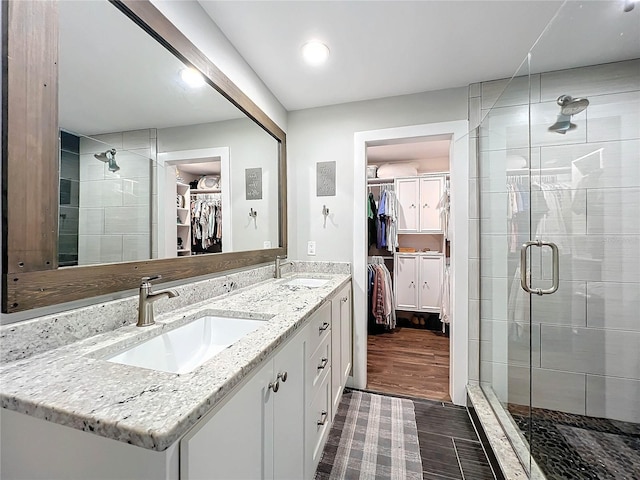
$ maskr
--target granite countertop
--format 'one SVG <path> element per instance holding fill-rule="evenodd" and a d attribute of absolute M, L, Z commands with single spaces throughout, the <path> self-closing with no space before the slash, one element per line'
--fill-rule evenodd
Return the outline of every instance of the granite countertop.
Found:
<path fill-rule="evenodd" d="M 143 328 L 129 325 L 30 357 L 0 366 L 0 399 L 2 407 L 49 421 L 152 450 L 163 451 L 176 441 L 272 352 L 288 338 L 333 294 L 350 280 L 349 274 L 303 275 L 330 279 L 325 285 L 315 288 L 282 285 L 286 280 L 268 280 L 198 304 L 156 317 L 156 325 Z M 207 313 L 228 315 L 237 314 L 249 318 L 269 319 L 260 327 L 190 373 L 175 374 L 109 362 L 103 357 L 115 352 Z"/>

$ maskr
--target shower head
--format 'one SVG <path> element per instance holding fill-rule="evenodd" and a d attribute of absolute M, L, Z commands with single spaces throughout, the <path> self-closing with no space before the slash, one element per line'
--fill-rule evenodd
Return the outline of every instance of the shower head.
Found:
<path fill-rule="evenodd" d="M 572 116 L 585 110 L 589 104 L 589 100 L 585 98 L 574 98 L 568 95 L 561 95 L 557 100 L 557 104 L 561 107 L 561 111 L 557 118 L 556 122 L 552 126 L 548 127 L 548 131 L 564 134 L 568 131 L 577 128 L 577 124 L 571 123 Z"/>
<path fill-rule="evenodd" d="M 116 149 L 112 148 L 104 152 L 95 154 L 94 157 L 99 160 L 105 163 L 108 163 L 108 167 L 109 171 L 116 173 L 120 168 L 115 161 Z"/>
<path fill-rule="evenodd" d="M 568 95 L 561 95 L 557 100 L 558 105 L 561 107 L 561 114 L 569 116 L 577 114 L 583 111 L 587 108 L 589 104 L 589 100 L 585 98 L 574 98 Z"/>

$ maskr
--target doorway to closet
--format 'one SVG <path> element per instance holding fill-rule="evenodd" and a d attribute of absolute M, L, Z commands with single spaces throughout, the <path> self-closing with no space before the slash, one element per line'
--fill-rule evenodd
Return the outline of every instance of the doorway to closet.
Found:
<path fill-rule="evenodd" d="M 450 304 L 449 261 L 451 249 L 449 238 L 450 161 L 451 139 L 448 135 L 394 140 L 366 147 L 367 196 L 367 390 L 451 402 L 449 394 L 449 368 L 450 360 L 449 333 Z"/>
<path fill-rule="evenodd" d="M 453 404 L 465 406 L 470 352 L 469 345 L 469 317 L 471 308 L 469 297 L 469 274 L 473 259 L 469 258 L 470 248 L 469 220 L 470 178 L 469 154 L 471 143 L 468 134 L 468 120 L 463 120 L 450 121 L 356 132 L 354 136 L 354 181 L 353 238 L 353 269 L 352 273 L 354 321 L 353 369 L 349 385 L 359 389 L 367 389 L 368 331 L 368 292 L 367 209 L 365 200 L 368 194 L 368 182 L 366 177 L 367 157 L 367 147 L 382 145 L 408 143 L 424 138 L 450 140 L 449 162 L 451 206 L 449 224 L 450 246 L 451 302 L 451 316 L 449 346 L 449 395 Z"/>

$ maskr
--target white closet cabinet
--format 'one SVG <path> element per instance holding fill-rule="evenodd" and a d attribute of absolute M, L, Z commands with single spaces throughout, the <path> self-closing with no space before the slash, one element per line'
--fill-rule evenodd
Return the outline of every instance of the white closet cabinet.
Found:
<path fill-rule="evenodd" d="M 439 205 L 444 188 L 444 177 L 440 175 L 396 178 L 395 183 L 395 188 L 398 201 L 398 233 L 443 233 L 442 222 Z"/>
<path fill-rule="evenodd" d="M 412 311 L 419 311 L 436 313 L 440 311 L 441 295 L 441 287 L 444 265 L 444 258 L 442 254 L 403 253 L 395 255 L 394 268 L 394 284 L 397 309 L 404 309 Z"/>
<path fill-rule="evenodd" d="M 243 479 L 304 478 L 304 431 L 305 347 L 307 340 L 306 329 L 292 339 L 253 375 L 232 393 L 226 403 L 212 412 L 181 440 L 180 447 L 181 480 Z M 282 378 L 286 371 L 286 381 Z"/>

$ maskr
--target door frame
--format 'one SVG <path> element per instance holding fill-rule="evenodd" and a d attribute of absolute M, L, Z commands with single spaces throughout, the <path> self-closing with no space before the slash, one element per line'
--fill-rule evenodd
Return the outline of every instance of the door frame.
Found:
<path fill-rule="evenodd" d="M 451 304 L 452 320 L 450 328 L 450 377 L 449 394 L 454 404 L 466 406 L 466 386 L 468 382 L 468 364 L 469 260 L 469 159 L 468 120 L 460 120 L 358 132 L 354 133 L 353 272 L 354 344 L 352 377 L 350 384 L 356 388 L 366 388 L 367 382 L 367 252 L 367 213 L 365 200 L 367 189 L 366 168 L 367 162 L 366 147 L 385 144 L 398 140 L 419 137 L 438 137 L 451 139 L 450 154 L 450 185 L 451 191 L 450 236 L 452 252 L 450 267 L 452 285 L 451 292 Z"/>

